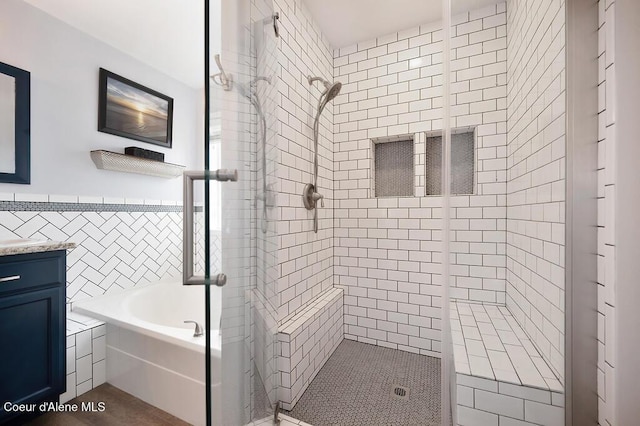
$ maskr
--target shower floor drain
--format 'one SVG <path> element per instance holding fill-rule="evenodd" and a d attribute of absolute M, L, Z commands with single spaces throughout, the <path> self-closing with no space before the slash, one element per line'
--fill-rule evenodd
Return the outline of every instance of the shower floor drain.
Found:
<path fill-rule="evenodd" d="M 409 388 L 403 386 L 395 385 L 393 387 L 392 385 L 392 390 L 391 395 L 397 399 L 406 400 L 409 398 L 410 390 Z"/>

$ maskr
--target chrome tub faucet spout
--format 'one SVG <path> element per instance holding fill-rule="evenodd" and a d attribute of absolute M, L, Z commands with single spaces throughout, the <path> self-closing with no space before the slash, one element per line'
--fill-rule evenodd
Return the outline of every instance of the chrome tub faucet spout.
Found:
<path fill-rule="evenodd" d="M 195 328 L 194 332 L 193 337 L 199 337 L 203 335 L 204 334 L 201 326 L 198 322 L 191 320 L 185 320 L 184 323 L 191 323 L 195 324 Z"/>

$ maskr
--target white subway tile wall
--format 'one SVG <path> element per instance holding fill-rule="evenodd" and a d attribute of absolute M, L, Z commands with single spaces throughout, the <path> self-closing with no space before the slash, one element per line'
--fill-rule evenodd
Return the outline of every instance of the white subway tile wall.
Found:
<path fill-rule="evenodd" d="M 279 272 L 278 289 L 279 301 L 278 319 L 281 324 L 334 284 L 333 263 L 334 230 L 333 226 L 334 188 L 333 119 L 334 105 L 330 102 L 322 114 L 319 129 L 318 192 L 324 195 L 324 207 L 318 208 L 319 228 L 317 235 L 313 231 L 313 212 L 305 209 L 302 202 L 302 194 L 305 184 L 313 182 L 313 123 L 317 112 L 318 100 L 324 85 L 317 83 L 310 87 L 306 76 L 319 76 L 327 80 L 333 80 L 333 62 L 332 51 L 327 40 L 301 0 L 274 0 L 274 9 L 280 12 L 280 36 L 278 43 L 280 65 L 278 84 L 279 93 L 278 106 L 278 147 L 277 184 L 279 217 L 278 228 L 278 258 Z"/>
<path fill-rule="evenodd" d="M 565 0 L 512 0 L 507 10 L 508 139 L 507 228 L 507 306 L 562 382 L 564 373 L 564 316 L 565 294 L 564 276 L 565 216 Z"/>
<path fill-rule="evenodd" d="M 436 356 L 440 354 L 441 306 L 440 247 L 442 223 L 441 197 L 425 197 L 425 133 L 442 129 L 442 32 L 439 24 L 428 24 L 334 51 L 334 78 L 343 82 L 343 90 L 335 101 L 334 117 L 335 205 L 335 283 L 345 289 L 345 337 L 372 344 Z M 505 303 L 506 185 L 506 57 L 506 4 L 500 3 L 454 17 L 452 48 L 452 127 L 477 127 L 477 183 L 474 195 L 453 197 L 452 202 L 452 298 L 497 303 Z M 375 198 L 373 188 L 371 139 L 415 134 L 415 196 Z"/>
<path fill-rule="evenodd" d="M 264 121 L 260 117 L 256 108 L 252 109 L 254 127 L 251 133 L 255 135 L 255 150 L 252 150 L 252 171 L 256 175 L 249 180 L 256 186 L 252 190 L 255 203 L 255 218 L 252 218 L 252 246 L 256 254 L 251 256 L 252 302 L 253 312 L 252 319 L 253 327 L 251 348 L 255 366 L 267 395 L 265 403 L 276 401 L 280 374 L 277 363 L 278 298 L 277 285 L 279 277 L 277 225 L 279 221 L 278 212 L 275 206 L 276 198 L 274 194 L 278 180 L 277 174 L 278 132 L 277 101 L 280 97 L 277 83 L 279 72 L 277 39 L 271 27 L 262 24 L 273 15 L 273 3 L 269 0 L 251 0 L 252 40 L 252 59 L 255 65 L 251 70 L 255 70 L 254 101 L 259 102 Z M 257 411 L 266 407 L 253 407 Z"/>
<path fill-rule="evenodd" d="M 614 406 L 615 340 L 614 328 L 615 320 L 615 210 L 615 147 L 616 141 L 614 108 L 615 104 L 616 88 L 614 79 L 615 71 L 614 53 L 615 49 L 615 35 L 614 28 L 615 0 L 600 0 L 598 4 L 599 10 L 598 51 L 599 57 L 598 61 L 599 69 L 598 120 L 599 124 L 598 135 L 598 255 L 597 271 L 598 291 L 598 370 L 599 424 L 603 426 L 616 425 Z"/>

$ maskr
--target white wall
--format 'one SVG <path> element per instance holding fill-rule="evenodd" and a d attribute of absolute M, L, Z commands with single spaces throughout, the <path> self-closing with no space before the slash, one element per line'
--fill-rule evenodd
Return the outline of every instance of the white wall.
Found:
<path fill-rule="evenodd" d="M 0 193 L 28 193 L 118 197 L 177 201 L 182 199 L 181 181 L 106 171 L 96 169 L 89 155 L 89 150 L 102 149 L 123 152 L 126 146 L 136 146 L 165 153 L 165 161 L 185 165 L 189 168 L 200 167 L 196 160 L 196 145 L 202 144 L 200 107 L 202 99 L 198 91 L 183 84 L 115 49 L 18 0 L 0 1 L 0 27 L 2 31 L 2 42 L 0 46 L 0 61 L 31 72 L 31 186 L 0 184 Z M 97 132 L 98 88 L 98 77 L 100 66 L 174 98 L 173 150 L 103 133 Z M 162 46 L 148 46 L 159 50 Z"/>
<path fill-rule="evenodd" d="M 336 283 L 345 289 L 345 337 L 368 343 L 436 356 L 440 353 L 441 327 L 441 279 L 442 197 L 425 196 L 425 132 L 442 129 L 442 32 L 439 22 L 420 26 L 334 51 L 335 78 L 344 83 L 343 90 L 336 100 L 335 131 L 335 267 Z M 454 16 L 452 32 L 452 127 L 476 127 L 478 136 L 476 149 L 477 187 L 474 195 L 452 197 L 452 241 L 452 298 L 494 303 L 505 303 L 506 183 L 506 21 L 505 2 Z M 415 191 L 413 197 L 374 197 L 373 190 L 371 138 L 407 135 L 415 135 Z"/>
<path fill-rule="evenodd" d="M 638 308 L 640 297 L 640 287 L 638 281 L 640 274 L 640 227 L 638 223 L 638 210 L 640 206 L 640 188 L 638 184 L 638 159 L 640 155 L 638 140 L 640 129 L 638 117 L 640 93 L 638 71 L 640 67 L 640 55 L 637 48 L 640 37 L 640 3 L 635 0 L 606 1 L 604 41 L 606 48 L 606 116 L 608 125 L 606 129 L 606 174 L 611 180 L 605 193 L 606 204 L 604 242 L 609 246 L 604 258 L 606 315 L 605 338 L 606 383 L 605 388 L 606 407 L 604 416 L 599 417 L 612 426 L 636 424 L 640 416 L 640 389 L 637 382 L 640 377 L 640 364 L 637 359 L 640 348 L 640 314 Z"/>
<path fill-rule="evenodd" d="M 202 158 L 202 92 L 185 85 L 19 0 L 0 1 L 0 27 L 2 31 L 0 60 L 31 72 L 31 185 L 0 184 L 0 201 L 40 201 L 107 204 L 92 211 L 25 211 L 23 207 L 14 205 L 0 212 L 0 239 L 35 238 L 74 242 L 78 245 L 67 256 L 67 303 L 120 290 L 180 274 L 182 259 L 182 215 L 178 207 L 159 207 L 160 201 L 182 201 L 182 179 L 172 180 L 106 171 L 96 169 L 88 154 L 91 149 L 104 149 L 123 152 L 124 147 L 132 145 L 164 152 L 166 161 L 201 168 L 195 158 Z M 97 132 L 98 80 L 100 66 L 174 97 L 174 113 L 173 150 Z M 113 212 L 113 205 L 131 204 Z M 151 206 L 136 206 L 143 203 Z"/>
<path fill-rule="evenodd" d="M 598 293 L 598 394 L 599 400 L 598 413 L 600 425 L 615 425 L 614 404 L 615 339 L 615 322 L 614 318 L 616 302 L 614 293 L 616 260 L 615 255 L 616 244 L 615 235 L 615 215 L 616 169 L 615 158 L 616 146 L 615 99 L 614 75 L 616 67 L 614 61 L 615 50 L 614 17 L 616 3 L 599 0 L 599 9 L 598 52 L 599 56 L 598 133 L 598 261 L 597 269 Z"/>
<path fill-rule="evenodd" d="M 565 186 L 565 0 L 511 0 L 507 6 L 508 122 L 507 244 L 507 306 L 562 382 L 564 374 L 564 316 L 565 294 L 564 288 Z"/>

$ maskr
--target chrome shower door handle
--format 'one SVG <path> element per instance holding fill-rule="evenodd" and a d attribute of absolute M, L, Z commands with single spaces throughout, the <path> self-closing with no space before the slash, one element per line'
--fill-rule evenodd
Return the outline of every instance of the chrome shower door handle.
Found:
<path fill-rule="evenodd" d="M 238 175 L 237 170 L 221 169 L 213 171 L 185 171 L 183 177 L 183 285 L 215 285 L 220 287 L 226 284 L 227 278 L 225 274 L 221 273 L 213 276 L 208 279 L 204 276 L 195 276 L 193 264 L 194 258 L 194 224 L 193 219 L 194 207 L 194 181 L 198 180 L 233 181 L 238 181 Z"/>

